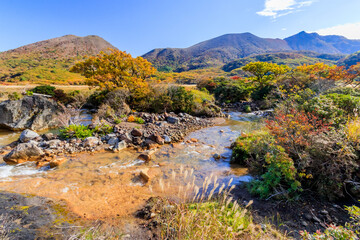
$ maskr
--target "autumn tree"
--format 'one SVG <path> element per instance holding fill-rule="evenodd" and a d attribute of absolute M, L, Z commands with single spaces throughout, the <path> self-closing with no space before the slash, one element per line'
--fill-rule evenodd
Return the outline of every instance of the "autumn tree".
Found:
<path fill-rule="evenodd" d="M 245 67 L 241 68 L 255 76 L 250 79 L 259 84 L 260 89 L 268 85 L 271 85 L 275 83 L 277 77 L 290 71 L 291 70 L 288 66 L 284 65 L 279 65 L 274 63 L 262 62 L 251 62 L 244 66 Z"/>
<path fill-rule="evenodd" d="M 75 64 L 70 70 L 72 72 L 79 73 L 86 77 L 87 84 L 95 86 L 99 86 L 103 89 L 111 91 L 117 88 L 125 88 L 135 95 L 143 93 L 147 89 L 148 83 L 145 81 L 156 71 L 146 59 L 139 57 L 134 58 L 126 52 L 113 49 L 109 49 L 110 53 L 101 52 L 96 56 L 92 56 L 81 62 Z"/>

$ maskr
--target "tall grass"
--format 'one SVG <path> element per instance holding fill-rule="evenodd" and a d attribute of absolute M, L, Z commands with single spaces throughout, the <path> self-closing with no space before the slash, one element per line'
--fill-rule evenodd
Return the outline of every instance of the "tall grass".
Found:
<path fill-rule="evenodd" d="M 231 192 L 236 186 L 232 184 L 233 178 L 227 182 L 219 181 L 217 177 L 212 174 L 199 181 L 194 174 L 194 169 L 185 170 L 182 166 L 178 172 L 172 171 L 169 178 L 159 180 L 159 190 L 168 194 L 173 192 L 172 196 L 166 198 L 167 204 L 160 212 L 158 220 L 161 224 L 161 239 L 283 239 L 287 237 L 276 231 L 269 225 L 264 225 L 261 227 L 253 222 L 252 216 L 248 210 L 252 203 L 252 200 L 245 205 L 241 205 L 232 197 Z"/>

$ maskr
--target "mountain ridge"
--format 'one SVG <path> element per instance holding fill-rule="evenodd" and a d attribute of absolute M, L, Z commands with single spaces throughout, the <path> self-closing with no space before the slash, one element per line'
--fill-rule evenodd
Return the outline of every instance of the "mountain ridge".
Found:
<path fill-rule="evenodd" d="M 346 54 L 350 54 L 360 50 L 360 40 L 354 40 L 348 39 L 342 36 L 334 35 L 322 36 L 316 33 L 308 33 L 304 31 L 284 39 L 274 38 L 262 38 L 250 33 L 241 33 L 225 34 L 196 44 L 186 48 L 156 48 L 142 56 L 153 63 L 155 67 L 160 68 L 165 67 L 169 67 L 177 71 L 189 70 L 199 68 L 209 67 L 222 65 L 232 61 L 256 54 L 272 53 L 288 51 L 290 52 L 297 51 L 312 51 L 321 54 L 333 54 L 337 55 Z"/>

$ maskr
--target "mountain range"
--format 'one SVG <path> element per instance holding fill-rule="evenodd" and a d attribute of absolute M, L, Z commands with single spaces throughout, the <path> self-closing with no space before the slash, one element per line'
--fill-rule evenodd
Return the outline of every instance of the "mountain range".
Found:
<path fill-rule="evenodd" d="M 328 36 L 321 36 L 316 33 L 302 32 L 284 39 L 261 38 L 250 33 L 228 34 L 204 41 L 187 48 L 163 48 L 155 49 L 142 56 L 148 60 L 159 70 L 174 71 L 179 72 L 194 69 L 212 67 L 222 67 L 223 70 L 228 71 L 238 68 L 251 61 L 265 61 L 288 65 L 293 67 L 303 64 L 312 64 L 318 62 L 324 62 L 329 64 L 352 65 L 360 61 L 360 40 L 351 40 L 341 36 L 332 35 Z M 115 47 L 101 37 L 93 35 L 82 37 L 71 35 L 65 36 L 38 42 L 0 53 L 0 82 L 44 83 L 71 84 L 83 83 L 84 78 L 78 74 L 68 72 L 69 68 L 77 61 L 83 59 L 86 55 L 91 56 Z"/>
<path fill-rule="evenodd" d="M 283 39 L 279 39 L 261 38 L 250 33 L 228 34 L 199 43 L 187 48 L 165 48 L 155 49 L 142 56 L 151 62 L 158 68 L 169 67 L 177 71 L 216 66 L 222 65 L 238 59 L 257 54 L 302 51 L 310 51 L 322 54 L 344 55 L 353 53 L 360 50 L 360 40 L 353 40 L 337 35 L 322 36 L 316 33 L 306 33 L 304 31 L 290 37 Z"/>

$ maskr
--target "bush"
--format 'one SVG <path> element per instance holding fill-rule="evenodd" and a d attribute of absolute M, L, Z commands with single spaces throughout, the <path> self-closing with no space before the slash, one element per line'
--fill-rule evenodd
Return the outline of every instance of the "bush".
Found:
<path fill-rule="evenodd" d="M 21 95 L 19 93 L 15 92 L 8 94 L 8 99 L 12 101 L 18 100 L 21 99 Z"/>
<path fill-rule="evenodd" d="M 235 103 L 235 102 L 248 101 L 250 97 L 250 96 L 254 89 L 252 85 L 241 80 L 240 81 L 232 82 L 223 82 L 218 85 L 215 89 L 214 92 L 216 100 L 220 102 Z"/>
<path fill-rule="evenodd" d="M 243 164 L 249 167 L 250 171 L 260 175 L 260 179 L 252 182 L 250 190 L 264 198 L 269 196 L 281 194 L 287 197 L 297 196 L 293 194 L 304 189 L 310 189 L 315 191 L 322 196 L 332 200 L 344 196 L 346 183 L 355 181 L 356 175 L 359 168 L 359 157 L 356 153 L 357 145 L 358 127 L 357 122 L 349 122 L 347 132 L 342 129 L 340 131 L 336 130 L 315 115 L 301 111 L 292 108 L 291 110 L 276 110 L 274 118 L 266 121 L 269 134 L 261 132 L 248 135 L 240 136 L 233 148 L 233 152 L 232 161 Z"/>
<path fill-rule="evenodd" d="M 337 127 L 346 123 L 349 117 L 353 117 L 358 114 L 360 107 L 360 97 L 355 97 L 353 96 L 334 93 L 323 95 L 314 98 L 307 102 L 302 106 L 307 112 L 312 112 L 318 116 L 324 119 L 330 123 L 333 123 Z"/>
<path fill-rule="evenodd" d="M 64 127 L 66 128 L 60 130 L 60 137 L 64 139 L 77 138 L 82 139 L 82 140 L 93 135 L 94 130 L 88 128 L 88 126 L 80 125 L 69 125 L 68 127 Z"/>
<path fill-rule="evenodd" d="M 250 192 L 258 195 L 262 198 L 266 198 L 273 195 L 279 197 L 285 196 L 288 198 L 292 198 L 296 197 L 298 192 L 302 191 L 301 185 L 297 178 L 297 171 L 292 160 L 281 146 L 277 145 L 274 138 L 264 131 L 260 131 L 252 134 L 240 136 L 233 146 L 232 162 L 241 164 L 249 167 L 250 173 L 256 174 L 260 177 L 250 182 L 249 186 Z"/>
<path fill-rule="evenodd" d="M 114 131 L 113 127 L 107 124 L 100 124 L 95 127 L 93 131 L 97 134 L 101 136 L 104 136 L 113 132 Z"/>
<path fill-rule="evenodd" d="M 48 85 L 40 85 L 42 86 L 37 86 L 34 88 L 30 90 L 34 93 L 49 95 L 53 97 L 54 97 L 55 93 L 56 92 L 54 92 L 56 88 L 52 86 Z"/>

